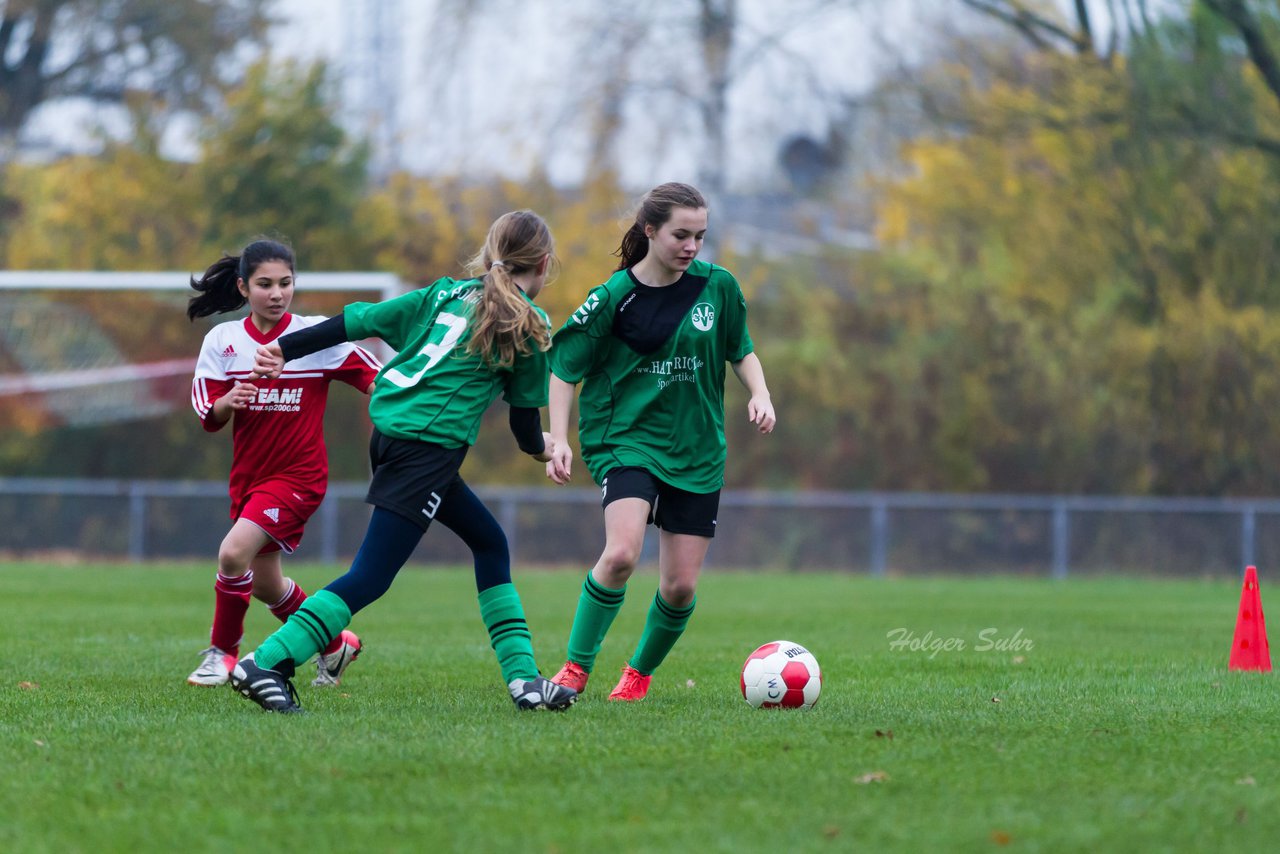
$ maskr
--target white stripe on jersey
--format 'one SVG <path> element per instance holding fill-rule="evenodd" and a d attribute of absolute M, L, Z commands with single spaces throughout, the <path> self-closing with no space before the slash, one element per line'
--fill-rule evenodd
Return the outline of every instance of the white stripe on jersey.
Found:
<path fill-rule="evenodd" d="M 211 329 L 205 336 L 196 365 L 192 389 L 192 406 L 203 421 L 212 407 L 212 395 L 208 383 L 227 383 L 255 379 L 254 360 L 259 343 L 247 330 L 245 317 L 221 323 Z M 322 378 L 341 367 L 353 353 L 361 362 L 375 371 L 380 370 L 381 364 L 370 352 L 354 344 L 346 342 L 289 362 L 290 368 L 282 373 L 282 378 L 295 379 Z M 288 328 L 285 334 L 315 325 L 328 319 L 324 316 L 305 316 L 291 315 Z"/>
<path fill-rule="evenodd" d="M 192 392 L 192 404 L 198 415 L 204 419 L 212 405 L 207 391 L 205 379 L 198 377 L 193 381 Z"/>
<path fill-rule="evenodd" d="M 322 371 L 295 371 L 283 370 L 280 375 L 280 379 L 306 378 L 323 377 L 327 374 Z M 237 371 L 227 371 L 228 378 L 253 380 L 259 377 L 254 371 Z"/>

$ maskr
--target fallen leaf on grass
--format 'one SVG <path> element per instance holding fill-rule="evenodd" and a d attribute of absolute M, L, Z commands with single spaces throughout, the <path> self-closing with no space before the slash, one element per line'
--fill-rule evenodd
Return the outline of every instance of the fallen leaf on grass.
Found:
<path fill-rule="evenodd" d="M 992 703 L 1000 703 L 1003 701 L 998 696 L 994 696 L 990 699 Z"/>
<path fill-rule="evenodd" d="M 858 784 L 867 784 L 871 783 L 884 782 L 889 779 L 887 773 L 881 770 L 877 770 L 865 774 L 858 777 L 854 778 L 854 782 Z"/>
<path fill-rule="evenodd" d="M 17 684 L 20 690 L 36 690 L 40 688 L 39 683 L 28 681 L 22 681 Z"/>
<path fill-rule="evenodd" d="M 691 689 L 696 687 L 696 682 L 689 678 L 686 682 L 686 687 Z"/>
<path fill-rule="evenodd" d="M 883 731 L 878 729 L 875 732 L 875 736 L 879 738 L 885 738 L 889 740 L 893 740 L 894 734 L 892 729 L 887 730 Z"/>
<path fill-rule="evenodd" d="M 1013 840 L 1010 834 L 1001 830 L 996 830 L 991 832 L 991 841 L 998 845 L 1007 845 Z"/>
<path fill-rule="evenodd" d="M 841 832 L 839 827 L 832 825 L 828 825 L 823 828 L 823 834 L 826 839 L 835 839 Z"/>
<path fill-rule="evenodd" d="M 35 745 L 41 747 L 46 747 L 47 745 L 45 741 L 39 739 L 35 739 L 34 742 Z"/>
<path fill-rule="evenodd" d="M 1012 663 L 1016 665 L 1022 664 L 1026 661 L 1025 656 L 1018 655 L 1012 658 Z"/>
<path fill-rule="evenodd" d="M 1237 785 L 1257 786 L 1255 778 L 1250 774 L 1235 781 Z"/>

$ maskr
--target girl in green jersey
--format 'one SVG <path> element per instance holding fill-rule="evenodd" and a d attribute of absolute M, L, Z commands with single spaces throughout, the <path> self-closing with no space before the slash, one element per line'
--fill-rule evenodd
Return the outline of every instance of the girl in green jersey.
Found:
<path fill-rule="evenodd" d="M 553 448 L 546 475 L 560 485 L 569 482 L 573 455 L 566 438 L 576 384 L 581 383 L 579 433 L 582 457 L 592 477 L 602 487 L 606 543 L 600 558 L 584 580 L 568 644 L 568 660 L 552 681 L 580 692 L 586 684 L 604 638 L 623 601 L 628 580 L 637 566 L 649 522 L 659 529 L 659 582 L 641 638 L 609 699 L 631 701 L 644 698 L 653 673 L 682 634 L 693 611 L 698 576 L 714 533 L 725 464 L 724 387 L 727 362 L 750 394 L 746 415 L 762 434 L 772 432 L 776 420 L 764 374 L 747 329 L 745 300 L 735 279 L 726 269 L 696 259 L 707 229 L 707 202 L 690 185 L 668 182 L 646 193 L 617 253 L 622 259 L 613 277 L 595 289 L 555 335 L 552 349 L 549 415 Z"/>
<path fill-rule="evenodd" d="M 521 449 L 540 461 L 549 461 L 552 447 L 541 427 L 539 409 L 547 403 L 549 319 L 532 301 L 540 293 L 555 262 L 553 238 L 543 219 L 530 210 L 505 214 L 492 224 L 484 246 L 471 263 L 472 279 L 445 278 L 386 302 L 349 304 L 340 315 L 258 349 L 256 369 L 260 376 L 277 377 L 287 361 L 351 339 L 380 338 L 397 352 L 378 375 L 370 401 L 372 480 L 366 500 L 374 506 L 364 540 L 349 571 L 306 600 L 285 625 L 233 668 L 230 681 L 237 691 L 269 711 L 300 712 L 290 678 L 295 666 L 343 631 L 355 613 L 385 593 L 431 523 L 436 520 L 455 532 L 472 551 L 481 614 L 511 697 L 519 709 L 565 709 L 574 702 L 577 694 L 539 675 L 520 598 L 511 580 L 507 539 L 497 521 L 461 478 L 459 468 L 477 436 L 482 415 L 500 393 L 510 403 L 510 426 Z"/>

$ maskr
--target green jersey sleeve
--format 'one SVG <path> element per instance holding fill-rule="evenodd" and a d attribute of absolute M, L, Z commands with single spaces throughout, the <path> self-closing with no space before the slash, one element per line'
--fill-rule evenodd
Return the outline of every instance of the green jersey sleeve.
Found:
<path fill-rule="evenodd" d="M 360 340 L 366 338 L 379 338 L 396 351 L 403 350 L 417 325 L 429 320 L 439 282 L 431 286 L 410 292 L 379 303 L 357 302 L 344 307 L 344 319 L 350 340 Z"/>
<path fill-rule="evenodd" d="M 725 352 L 726 360 L 733 363 L 739 362 L 755 349 L 747 325 L 747 303 L 740 286 L 732 274 L 720 268 L 730 283 L 728 296 L 726 303 L 727 325 Z"/>
<path fill-rule="evenodd" d="M 577 384 L 592 370 L 602 346 L 607 346 L 611 331 L 614 299 L 610 290 L 602 285 L 593 289 L 579 308 L 574 311 L 554 337 L 550 360 L 550 369 L 558 378 L 570 383 Z"/>

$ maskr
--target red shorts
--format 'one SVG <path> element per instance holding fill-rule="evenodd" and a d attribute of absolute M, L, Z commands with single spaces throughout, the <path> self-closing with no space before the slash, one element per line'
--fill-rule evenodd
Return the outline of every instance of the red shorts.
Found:
<path fill-rule="evenodd" d="M 258 554 L 266 554 L 280 550 L 292 555 L 300 543 L 306 522 L 321 504 L 325 494 L 302 489 L 280 481 L 272 481 L 254 485 L 238 504 L 233 503 L 231 510 L 231 520 L 244 519 L 260 527 L 272 540 Z"/>

